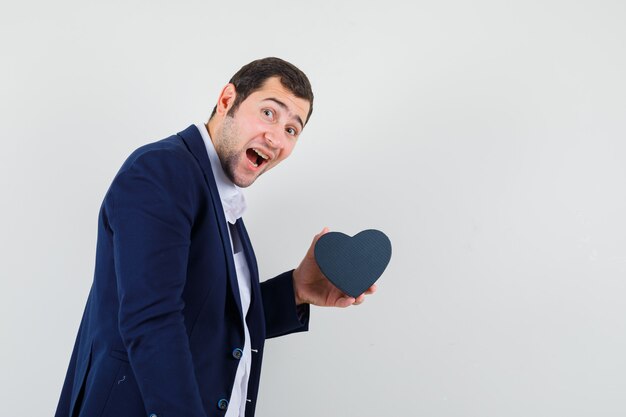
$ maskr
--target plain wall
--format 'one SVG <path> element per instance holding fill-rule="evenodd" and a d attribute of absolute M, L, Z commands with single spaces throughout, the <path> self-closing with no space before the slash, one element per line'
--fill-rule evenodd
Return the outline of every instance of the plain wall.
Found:
<path fill-rule="evenodd" d="M 626 4 L 622 1 L 346 1 L 174 2 L 134 1 L 61 1 L 3 2 L 0 14 L 0 110 L 2 142 L 0 157 L 0 230 L 1 415 L 46 417 L 54 412 L 93 274 L 98 208 L 112 178 L 131 150 L 208 118 L 222 86 L 245 63 L 264 56 L 281 56 L 309 74 L 316 96 L 314 113 L 291 158 L 246 190 L 249 207 L 246 218 L 264 279 L 296 266 L 321 227 L 352 234 L 371 227 L 385 231 L 393 241 L 393 257 L 376 294 L 360 306 L 342 310 L 313 308 L 310 332 L 268 341 L 262 378 L 258 416 L 360 416 L 496 417 L 533 416 L 626 416 L 626 192 Z"/>

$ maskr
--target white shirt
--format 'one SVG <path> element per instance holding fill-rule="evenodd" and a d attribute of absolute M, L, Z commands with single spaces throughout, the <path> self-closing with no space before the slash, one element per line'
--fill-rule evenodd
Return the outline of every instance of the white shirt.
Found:
<path fill-rule="evenodd" d="M 235 224 L 236 220 L 242 216 L 247 206 L 242 190 L 227 177 L 223 169 L 212 141 L 204 124 L 196 124 L 205 144 L 227 222 L 236 271 L 244 321 L 245 339 L 242 356 L 239 362 L 231 395 L 225 417 L 245 417 L 247 390 L 251 367 L 251 346 L 249 330 L 246 323 L 245 318 L 249 309 L 251 298 L 250 272 Z"/>

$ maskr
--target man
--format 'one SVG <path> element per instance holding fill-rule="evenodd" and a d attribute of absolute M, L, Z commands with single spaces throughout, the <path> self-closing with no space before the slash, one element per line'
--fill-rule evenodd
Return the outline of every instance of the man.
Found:
<path fill-rule="evenodd" d="M 249 186 L 261 175 L 289 156 L 312 112 L 313 96 L 308 79 L 297 67 L 275 57 L 251 62 L 239 70 L 221 92 L 208 124 L 191 126 L 176 135 L 137 149 L 124 163 L 107 192 L 100 210 L 95 275 L 57 409 L 56 417 L 128 416 L 177 417 L 224 416 L 233 417 L 254 415 L 265 338 L 308 330 L 309 304 L 343 307 L 363 302 L 365 294 L 355 299 L 341 293 L 324 278 L 313 258 L 314 243 L 326 230 L 317 235 L 299 267 L 260 284 L 254 254 L 241 217 L 246 205 L 240 188 Z M 374 293 L 374 286 L 365 293 Z"/>

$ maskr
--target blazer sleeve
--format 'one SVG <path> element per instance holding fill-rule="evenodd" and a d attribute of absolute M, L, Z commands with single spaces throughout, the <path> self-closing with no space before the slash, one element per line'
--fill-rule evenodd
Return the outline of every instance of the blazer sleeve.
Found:
<path fill-rule="evenodd" d="M 115 268 L 119 302 L 119 329 L 148 414 L 185 417 L 206 417 L 195 375 L 183 313 L 182 293 L 185 285 L 191 231 L 197 195 L 191 187 L 198 183 L 189 161 L 181 154 L 169 149 L 148 150 L 124 165 L 111 186 L 105 202 L 113 239 Z"/>
<path fill-rule="evenodd" d="M 308 331 L 310 312 L 310 308 L 309 304 L 303 304 L 296 307 L 293 285 L 293 270 L 291 270 L 261 283 L 262 296 L 266 323 L 266 338 L 271 338 L 286 335 L 292 333 Z"/>

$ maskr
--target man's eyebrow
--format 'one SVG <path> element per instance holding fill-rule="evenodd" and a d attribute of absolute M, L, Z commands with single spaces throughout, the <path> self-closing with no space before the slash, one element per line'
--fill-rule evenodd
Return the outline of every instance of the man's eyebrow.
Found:
<path fill-rule="evenodd" d="M 266 101 L 268 100 L 277 103 L 280 107 L 289 112 L 289 109 L 287 105 L 283 102 L 275 98 L 271 97 L 264 99 Z M 301 118 L 296 114 L 295 117 L 300 124 L 301 125 L 301 129 L 303 129 L 304 125 L 304 124 Z"/>

